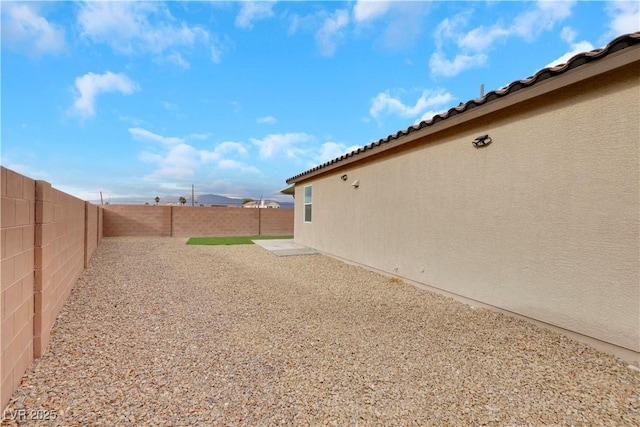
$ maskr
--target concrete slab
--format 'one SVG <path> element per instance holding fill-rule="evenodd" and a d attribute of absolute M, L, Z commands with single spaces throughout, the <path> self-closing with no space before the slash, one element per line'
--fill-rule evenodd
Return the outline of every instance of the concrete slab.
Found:
<path fill-rule="evenodd" d="M 253 240 L 253 242 L 274 254 L 278 256 L 308 255 L 318 253 L 317 251 L 299 244 L 295 243 L 293 239 L 268 239 L 266 240 Z"/>

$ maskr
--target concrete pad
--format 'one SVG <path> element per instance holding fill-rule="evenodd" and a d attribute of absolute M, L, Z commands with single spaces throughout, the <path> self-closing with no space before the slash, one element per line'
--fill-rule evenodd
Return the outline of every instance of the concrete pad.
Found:
<path fill-rule="evenodd" d="M 313 254 L 318 254 L 316 250 L 295 243 L 293 239 L 268 239 L 264 240 L 251 240 L 256 244 L 278 256 L 306 255 Z"/>

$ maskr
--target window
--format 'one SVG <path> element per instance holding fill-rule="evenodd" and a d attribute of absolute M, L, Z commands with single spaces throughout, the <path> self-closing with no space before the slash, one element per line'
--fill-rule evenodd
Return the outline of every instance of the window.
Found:
<path fill-rule="evenodd" d="M 304 187 L 304 222 L 311 222 L 312 218 L 312 186 L 310 185 Z"/>

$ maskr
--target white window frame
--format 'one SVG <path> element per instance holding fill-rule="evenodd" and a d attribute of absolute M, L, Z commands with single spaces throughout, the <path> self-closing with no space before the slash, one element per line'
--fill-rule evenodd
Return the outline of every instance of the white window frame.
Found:
<path fill-rule="evenodd" d="M 303 191 L 304 200 L 303 201 L 304 205 L 303 214 L 303 218 L 305 223 L 311 223 L 313 215 L 312 214 L 312 202 L 313 194 L 312 185 L 304 186 Z M 307 189 L 309 189 L 309 193 L 307 197 Z M 307 205 L 310 209 L 307 211 Z M 307 219 L 307 212 L 309 214 Z"/>

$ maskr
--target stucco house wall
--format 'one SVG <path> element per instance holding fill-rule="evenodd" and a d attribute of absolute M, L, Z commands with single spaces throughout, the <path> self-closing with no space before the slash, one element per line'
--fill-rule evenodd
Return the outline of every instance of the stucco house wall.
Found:
<path fill-rule="evenodd" d="M 640 44 L 593 63 L 581 66 L 455 116 L 371 150 L 319 168 L 287 181 L 295 184 L 295 241 L 323 252 L 481 303 L 552 325 L 602 344 L 636 362 L 640 361 L 640 74 Z M 304 222 L 304 187 L 312 185 L 312 222 Z M 471 141 L 487 133 L 493 142 L 485 147 L 474 148 Z"/>

